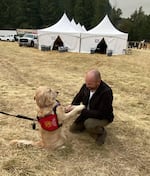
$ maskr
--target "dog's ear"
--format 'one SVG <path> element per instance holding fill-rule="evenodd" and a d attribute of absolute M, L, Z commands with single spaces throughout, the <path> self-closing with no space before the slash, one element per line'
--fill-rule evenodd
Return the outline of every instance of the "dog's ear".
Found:
<path fill-rule="evenodd" d="M 58 94 L 58 92 L 54 91 L 51 89 L 48 90 L 48 91 L 44 93 L 45 101 L 45 105 L 48 106 L 52 105 L 56 102 L 56 98 Z"/>
<path fill-rule="evenodd" d="M 60 93 L 57 91 L 52 91 L 52 89 L 50 87 L 48 90 L 49 93 L 55 93 L 57 95 Z"/>
<path fill-rule="evenodd" d="M 45 92 L 43 96 L 44 102 L 44 106 L 46 107 L 51 105 L 52 103 L 51 97 L 49 92 Z"/>
<path fill-rule="evenodd" d="M 43 108 L 45 105 L 45 100 L 44 91 L 45 91 L 44 87 L 39 87 L 36 91 L 34 98 L 34 100 L 35 100 L 37 105 L 41 108 Z"/>
<path fill-rule="evenodd" d="M 45 101 L 45 96 L 42 95 L 44 94 L 37 94 L 39 95 L 35 96 L 35 100 L 38 106 L 41 108 L 45 107 L 45 103 L 46 99 Z"/>

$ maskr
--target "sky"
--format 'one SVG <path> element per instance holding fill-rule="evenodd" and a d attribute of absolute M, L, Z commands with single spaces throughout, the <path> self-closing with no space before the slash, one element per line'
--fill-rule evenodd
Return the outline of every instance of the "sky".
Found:
<path fill-rule="evenodd" d="M 142 6 L 142 8 L 145 13 L 145 14 L 150 15 L 150 0 L 109 0 L 113 8 L 114 7 L 119 8 L 121 9 L 123 14 L 122 13 L 122 17 L 131 17 L 129 16 L 135 12 L 135 10 L 139 10 L 139 7 Z"/>

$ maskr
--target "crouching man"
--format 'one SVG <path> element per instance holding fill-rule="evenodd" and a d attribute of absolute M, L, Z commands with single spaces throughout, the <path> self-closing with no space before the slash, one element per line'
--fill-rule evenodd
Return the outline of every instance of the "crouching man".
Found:
<path fill-rule="evenodd" d="M 85 105 L 86 107 L 87 108 L 83 109 L 79 117 L 75 120 L 73 124 L 71 125 L 70 130 L 73 133 L 78 133 L 83 131 L 86 129 L 89 133 L 91 136 L 95 138 L 97 144 L 100 145 L 104 144 L 107 134 L 105 129 L 104 127 L 113 121 L 114 117 L 113 113 L 113 109 L 112 105 L 113 97 L 112 89 L 103 81 L 101 80 L 101 76 L 99 71 L 94 69 L 87 72 L 85 78 L 85 85 L 84 83 L 80 90 L 74 98 L 72 102 L 72 104 L 67 107 L 66 108 L 66 112 L 68 112 L 72 110 L 72 105 L 78 105 L 81 103 Z"/>

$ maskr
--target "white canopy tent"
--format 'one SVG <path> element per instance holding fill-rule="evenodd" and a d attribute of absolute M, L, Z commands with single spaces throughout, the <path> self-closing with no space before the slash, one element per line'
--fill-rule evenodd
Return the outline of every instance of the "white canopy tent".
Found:
<path fill-rule="evenodd" d="M 64 12 L 64 14 L 59 21 L 55 24 L 49 27 L 44 29 L 38 30 L 39 42 L 39 48 L 40 50 L 42 45 L 51 46 L 52 49 L 54 44 L 54 43 L 57 38 L 59 37 L 62 41 L 64 45 L 64 47 L 67 47 L 69 52 L 79 52 L 80 50 L 80 32 L 73 26 L 68 18 Z"/>
<path fill-rule="evenodd" d="M 80 31 L 81 32 L 85 32 L 85 29 L 84 31 L 85 27 L 83 29 L 80 23 L 79 24 L 78 22 L 77 27 Z"/>
<path fill-rule="evenodd" d="M 76 24 L 75 20 L 73 19 L 72 18 L 71 23 L 77 31 L 82 32 L 86 32 L 86 30 L 84 26 L 84 24 L 82 27 L 80 23 Z"/>
<path fill-rule="evenodd" d="M 114 27 L 110 21 L 107 15 L 104 18 L 97 26 L 90 30 L 81 34 L 81 47 L 80 52 L 85 53 L 90 53 L 92 48 L 96 49 L 99 44 L 102 40 L 105 41 L 106 45 L 107 45 L 106 52 L 106 53 L 111 50 L 113 55 L 124 54 L 124 50 L 126 49 L 127 45 L 128 34 L 126 33 L 121 32 Z"/>
<path fill-rule="evenodd" d="M 81 26 L 84 32 L 88 32 L 87 31 L 84 25 Z"/>
<path fill-rule="evenodd" d="M 72 18 L 71 23 L 76 30 L 80 32 L 82 31 L 78 28 L 78 27 L 74 19 L 73 20 Z"/>
<path fill-rule="evenodd" d="M 105 46 L 105 53 L 107 53 L 111 50 L 113 55 L 124 54 L 127 47 L 127 44 L 128 34 L 120 31 L 115 28 L 110 21 L 107 15 L 105 17 L 97 26 L 92 29 L 88 31 L 84 30 L 78 22 L 78 26 L 75 22 L 73 18 L 71 22 L 68 18 L 65 13 L 64 14 L 59 21 L 55 24 L 49 27 L 44 29 L 38 30 L 39 40 L 39 48 L 40 50 L 42 45 L 51 46 L 51 50 L 55 44 L 55 42 L 58 38 L 59 37 L 63 44 L 63 46 L 68 48 L 68 51 L 73 52 L 90 53 L 92 49 L 96 50 L 97 51 L 103 47 Z M 102 46 L 101 43 L 106 44 Z"/>

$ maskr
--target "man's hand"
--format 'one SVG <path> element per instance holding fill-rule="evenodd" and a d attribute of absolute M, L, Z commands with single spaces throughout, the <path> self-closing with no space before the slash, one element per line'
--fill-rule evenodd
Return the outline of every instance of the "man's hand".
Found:
<path fill-rule="evenodd" d="M 65 107 L 65 113 L 67 113 L 73 110 L 73 105 L 67 105 L 69 106 Z"/>

